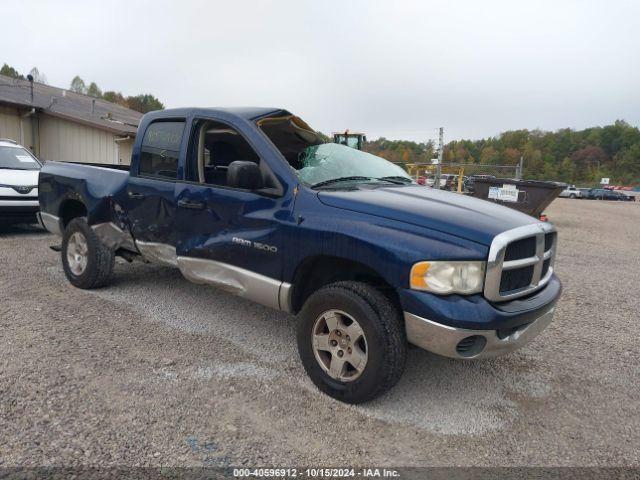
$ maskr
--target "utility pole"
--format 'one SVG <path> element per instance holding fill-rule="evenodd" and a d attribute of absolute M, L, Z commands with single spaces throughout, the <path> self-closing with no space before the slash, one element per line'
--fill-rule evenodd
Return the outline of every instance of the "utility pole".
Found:
<path fill-rule="evenodd" d="M 434 184 L 434 189 L 440 189 L 441 167 L 443 156 L 443 127 L 439 127 L 439 139 L 438 158 L 438 162 L 436 168 L 436 174 Z"/>
<path fill-rule="evenodd" d="M 521 156 L 520 159 L 519 163 L 516 170 L 516 180 L 522 180 L 523 178 L 523 162 L 524 164 L 523 156 Z"/>

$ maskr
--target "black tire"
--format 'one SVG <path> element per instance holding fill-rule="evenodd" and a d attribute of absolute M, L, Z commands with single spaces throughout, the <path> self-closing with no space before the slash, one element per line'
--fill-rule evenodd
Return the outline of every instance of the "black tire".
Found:
<path fill-rule="evenodd" d="M 70 221 L 64 231 L 61 253 L 63 268 L 66 276 L 70 283 L 76 287 L 83 289 L 92 289 L 101 287 L 106 285 L 111 282 L 115 258 L 114 252 L 103 244 L 87 223 L 85 217 L 80 217 Z M 75 233 L 79 233 L 85 239 L 87 247 L 87 261 L 86 266 L 82 272 L 78 274 L 73 272 L 70 266 L 68 256 L 69 240 Z"/>
<path fill-rule="evenodd" d="M 570 194 L 569 198 L 574 199 L 576 198 L 576 195 L 572 193 L 573 194 Z"/>
<path fill-rule="evenodd" d="M 395 385 L 402 375 L 406 360 L 407 340 L 400 310 L 380 291 L 369 285 L 357 282 L 346 281 L 331 284 L 322 288 L 309 297 L 301 310 L 297 324 L 297 341 L 300 358 L 307 373 L 315 385 L 323 392 L 340 401 L 355 404 L 369 401 L 381 395 Z M 343 311 L 357 321 L 365 335 L 368 359 L 362 372 L 355 380 L 344 382 L 332 378 L 320 365 L 315 356 L 312 341 L 316 320 L 325 312 L 333 309 Z"/>

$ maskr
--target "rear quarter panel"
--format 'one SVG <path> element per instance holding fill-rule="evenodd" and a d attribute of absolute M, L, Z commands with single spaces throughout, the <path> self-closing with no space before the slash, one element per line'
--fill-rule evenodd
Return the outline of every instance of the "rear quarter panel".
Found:
<path fill-rule="evenodd" d="M 114 199 L 123 195 L 128 181 L 129 172 L 123 169 L 49 161 L 41 169 L 39 177 L 39 201 L 41 211 L 59 217 L 61 216 L 65 202 L 72 200 L 79 201 L 87 208 L 89 225 L 114 220 Z"/>

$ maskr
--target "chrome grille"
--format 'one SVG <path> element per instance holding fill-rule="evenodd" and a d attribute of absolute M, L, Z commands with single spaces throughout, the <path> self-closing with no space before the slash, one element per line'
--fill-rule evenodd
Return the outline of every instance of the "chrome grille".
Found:
<path fill-rule="evenodd" d="M 534 266 L 525 266 L 525 267 L 508 270 L 503 270 L 501 278 L 499 291 L 501 295 L 507 293 L 516 291 L 520 289 L 528 287 L 531 283 L 534 271 Z"/>
<path fill-rule="evenodd" d="M 515 260 L 534 256 L 536 252 L 536 237 L 529 237 L 523 239 L 514 241 L 508 245 L 505 252 L 505 256 L 504 260 L 507 261 Z"/>
<path fill-rule="evenodd" d="M 556 232 L 550 232 L 545 234 L 545 245 L 544 250 L 547 251 L 551 249 L 555 241 L 557 234 Z"/>
<path fill-rule="evenodd" d="M 553 226 L 545 222 L 521 227 L 502 233 L 495 237 L 490 248 L 485 281 L 484 293 L 486 298 L 492 301 L 503 301 L 527 295 L 547 284 L 552 275 L 557 239 L 557 235 Z"/>

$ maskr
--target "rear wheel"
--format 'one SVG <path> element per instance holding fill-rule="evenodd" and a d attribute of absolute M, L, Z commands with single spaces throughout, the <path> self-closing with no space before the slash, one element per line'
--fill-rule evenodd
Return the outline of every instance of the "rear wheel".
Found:
<path fill-rule="evenodd" d="M 576 198 L 576 194 L 572 194 L 574 193 L 570 194 L 569 198 L 574 199 Z"/>
<path fill-rule="evenodd" d="M 87 289 L 97 288 L 107 284 L 111 281 L 115 258 L 113 251 L 104 245 L 89 226 L 84 218 L 74 218 L 67 226 L 64 232 L 61 253 L 64 272 L 70 283 L 78 288 Z"/>
<path fill-rule="evenodd" d="M 399 310 L 379 291 L 368 285 L 356 282 L 339 282 L 324 287 L 312 295 L 305 304 L 300 314 L 297 331 L 298 350 L 305 369 L 313 382 L 320 390 L 341 401 L 349 403 L 363 403 L 381 395 L 397 383 L 403 372 L 406 358 L 406 337 Z"/>

